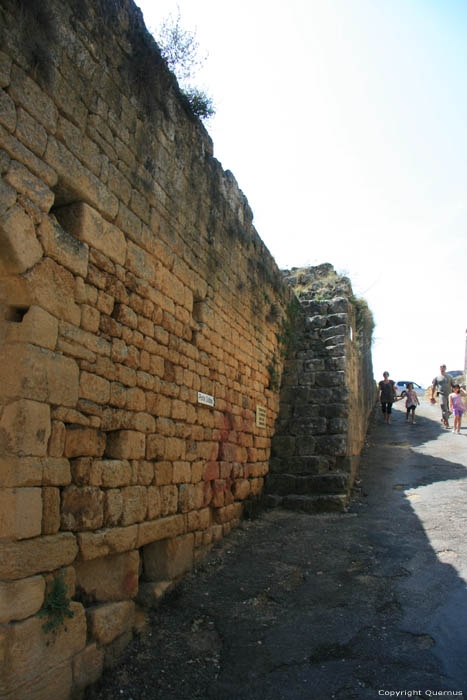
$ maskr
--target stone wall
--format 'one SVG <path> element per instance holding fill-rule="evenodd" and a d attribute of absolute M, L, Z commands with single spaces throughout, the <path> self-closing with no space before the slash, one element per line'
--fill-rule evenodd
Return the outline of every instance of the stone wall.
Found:
<path fill-rule="evenodd" d="M 358 390 L 363 362 L 348 334 L 357 318 L 345 298 L 315 308 L 308 298 L 299 314 L 295 297 L 252 225 L 252 213 L 233 176 L 215 160 L 210 138 L 184 98 L 131 0 L 3 0 L 0 10 L 0 450 L 0 697 L 11 700 L 76 699 L 117 657 L 144 620 L 143 607 L 156 604 L 163 594 L 239 521 L 247 503 L 260 497 L 269 468 L 271 440 L 279 413 L 279 389 L 283 366 L 287 364 L 272 477 L 278 477 L 281 456 L 296 465 L 304 458 L 316 464 L 318 472 L 353 472 L 352 457 L 358 453 L 366 422 L 367 397 Z M 299 433 L 286 429 L 285 418 L 301 416 L 295 408 L 307 396 Z M 319 387 L 323 406 L 308 401 L 312 385 L 315 398 Z M 328 400 L 336 385 L 340 394 L 336 401 Z"/>
<path fill-rule="evenodd" d="M 278 349 L 277 332 L 292 294 L 252 225 L 252 211 L 230 172 L 224 172 L 213 156 L 211 140 L 188 106 L 144 27 L 140 11 L 128 0 L 60 0 L 41 3 L 7 0 L 0 7 L 0 176 L 1 302 L 0 423 L 0 627 L 1 643 L 0 697 L 12 699 L 66 698 L 78 694 L 115 660 L 140 622 L 138 604 L 151 605 L 241 518 L 243 501 L 261 492 L 268 465 L 270 442 L 278 407 L 278 392 L 270 386 L 269 366 Z M 256 423 L 257 406 L 265 409 L 265 425 Z"/>
<path fill-rule="evenodd" d="M 363 300 L 355 298 L 349 280 L 335 273 L 330 264 L 288 272 L 288 280 L 296 289 L 300 304 L 293 328 L 293 341 L 289 346 L 282 381 L 280 408 L 272 444 L 272 458 L 266 484 L 269 503 L 308 512 L 345 509 L 353 486 L 370 414 L 375 404 L 376 394 L 371 358 L 372 316 Z"/>

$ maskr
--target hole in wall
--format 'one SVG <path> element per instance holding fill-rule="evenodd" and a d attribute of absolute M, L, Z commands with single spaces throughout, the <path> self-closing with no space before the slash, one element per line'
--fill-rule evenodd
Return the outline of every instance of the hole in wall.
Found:
<path fill-rule="evenodd" d="M 10 322 L 15 323 L 21 323 L 24 317 L 29 310 L 29 306 L 7 306 L 5 312 L 5 319 Z"/>

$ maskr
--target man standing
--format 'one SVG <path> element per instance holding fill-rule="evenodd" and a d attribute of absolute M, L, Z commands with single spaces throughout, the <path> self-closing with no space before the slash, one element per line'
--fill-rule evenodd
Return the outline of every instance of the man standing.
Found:
<path fill-rule="evenodd" d="M 449 429 L 449 396 L 452 391 L 452 387 L 453 381 L 451 376 L 446 373 L 446 365 L 444 364 L 440 366 L 440 374 L 435 377 L 432 382 L 431 395 L 431 403 L 435 403 L 434 393 L 437 392 L 439 399 L 442 417 L 442 423 L 445 428 Z"/>

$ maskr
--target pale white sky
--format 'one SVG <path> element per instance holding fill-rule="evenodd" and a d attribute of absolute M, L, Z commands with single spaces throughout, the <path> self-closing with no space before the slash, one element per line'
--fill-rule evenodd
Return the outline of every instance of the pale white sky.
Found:
<path fill-rule="evenodd" d="M 329 262 L 350 277 L 355 293 L 367 299 L 376 321 L 373 361 L 377 380 L 387 368 L 393 378 L 428 384 L 443 361 L 452 369 L 463 369 L 467 318 L 467 99 L 465 72 L 467 61 L 467 3 L 462 0 L 287 0 L 238 0 L 234 3 L 218 0 L 137 0 L 149 29 L 154 31 L 169 13 L 176 15 L 178 5 L 185 29 L 195 30 L 201 47 L 209 56 L 196 82 L 214 98 L 218 114 L 205 124 L 214 142 L 214 152 L 224 169 L 232 171 L 252 208 L 257 231 L 281 268 Z"/>

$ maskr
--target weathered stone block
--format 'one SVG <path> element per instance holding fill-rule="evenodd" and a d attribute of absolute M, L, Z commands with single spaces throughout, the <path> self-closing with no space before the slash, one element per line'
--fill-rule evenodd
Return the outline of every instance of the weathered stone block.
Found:
<path fill-rule="evenodd" d="M 16 127 L 17 119 L 15 103 L 8 94 L 8 93 L 1 89 L 0 94 L 0 123 L 7 128 L 9 132 L 14 132 Z"/>
<path fill-rule="evenodd" d="M 33 305 L 27 310 L 20 323 L 12 323 L 8 324 L 6 338 L 7 342 L 17 342 L 30 343 L 51 350 L 55 348 L 57 342 L 58 332 L 58 322 L 56 318 L 43 309 L 38 306 Z"/>
<path fill-rule="evenodd" d="M 30 271 L 25 276 L 32 299 L 40 306 L 56 317 L 64 319 L 79 327 L 81 313 L 79 307 L 74 301 L 74 295 L 75 283 L 73 275 L 66 269 L 49 258 L 45 258 Z"/>
<path fill-rule="evenodd" d="M 103 253 L 116 263 L 124 266 L 126 255 L 126 242 L 123 233 L 115 226 L 104 219 L 98 211 L 84 202 L 76 202 L 59 210 L 56 215 L 62 226 L 72 235 Z"/>
<path fill-rule="evenodd" d="M 80 487 L 72 485 L 65 488 L 62 493 L 61 502 L 61 525 L 62 529 L 75 531 L 86 530 L 93 530 L 97 529 L 103 525 L 103 502 L 104 498 L 103 493 L 99 488 L 88 486 Z"/>
<path fill-rule="evenodd" d="M 87 532 L 79 533 L 77 537 L 80 549 L 81 558 L 84 560 L 94 559 L 122 552 L 130 551 L 136 549 L 137 535 L 137 525 L 133 525 L 128 527 L 115 527 L 105 528 L 95 532 Z"/>
<path fill-rule="evenodd" d="M 178 537 L 155 542 L 144 547 L 143 551 L 145 576 L 148 580 L 153 581 L 172 579 L 182 575 L 191 569 L 193 565 L 193 557 L 194 537 L 192 533 Z"/>
<path fill-rule="evenodd" d="M 138 537 L 137 544 L 138 548 L 152 542 L 167 538 L 175 537 L 185 531 L 184 515 L 179 514 L 170 516 L 153 521 L 149 521 L 139 524 L 138 529 Z"/>
<path fill-rule="evenodd" d="M 139 553 L 134 551 L 85 561 L 77 562 L 75 566 L 77 575 L 77 586 L 83 590 L 89 600 L 102 602 L 113 601 L 119 601 L 136 597 L 138 590 L 139 564 Z"/>
<path fill-rule="evenodd" d="M 46 146 L 47 138 L 47 133 L 43 126 L 36 121 L 27 111 L 20 107 L 17 113 L 17 123 L 15 135 L 23 144 L 29 148 L 40 157 L 43 155 Z"/>
<path fill-rule="evenodd" d="M 251 491 L 251 487 L 249 479 L 239 479 L 234 482 L 232 489 L 233 495 L 236 500 L 243 500 L 249 496 Z"/>
<path fill-rule="evenodd" d="M 0 623 L 4 624 L 13 621 L 23 620 L 37 613 L 43 604 L 45 588 L 45 582 L 43 576 L 35 576 L 21 580 L 8 582 L 0 582 Z"/>
<path fill-rule="evenodd" d="M 9 649 L 8 662 L 5 668 L 4 685 L 0 687 L 0 693 L 4 693 L 21 687 L 60 666 L 82 650 L 86 643 L 86 620 L 83 606 L 79 603 L 71 602 L 70 607 L 74 617 L 67 619 L 66 624 L 59 627 L 54 634 L 45 634 L 42 628 L 44 620 L 36 616 L 9 626 L 7 632 L 7 641 Z M 29 694 L 21 697 L 31 697 Z"/>
<path fill-rule="evenodd" d="M 0 241 L 2 252 L 0 263 L 4 273 L 21 274 L 35 265 L 41 258 L 43 254 L 42 248 L 36 236 L 34 224 L 30 218 L 20 206 L 16 205 L 6 211 L 0 218 Z"/>
<path fill-rule="evenodd" d="M 96 643 L 91 643 L 73 658 L 73 680 L 77 689 L 81 690 L 97 681 L 102 674 L 103 669 L 104 651 L 97 647 Z"/>
<path fill-rule="evenodd" d="M 67 459 L 62 459 L 49 457 L 43 461 L 43 469 L 42 482 L 44 486 L 67 486 L 71 481 L 71 473 L 70 464 Z"/>
<path fill-rule="evenodd" d="M 79 396 L 99 404 L 108 404 L 110 397 L 110 382 L 102 377 L 86 372 L 81 372 L 79 387 Z"/>
<path fill-rule="evenodd" d="M 6 406 L 0 419 L 0 448 L 6 452 L 10 452 L 19 456 L 45 456 L 51 428 L 50 421 L 50 407 L 44 403 L 23 399 L 11 403 Z"/>
<path fill-rule="evenodd" d="M 16 102 L 26 109 L 29 114 L 33 114 L 38 121 L 44 126 L 49 133 L 54 133 L 56 128 L 58 116 L 58 111 L 50 97 L 30 78 L 19 68 L 14 65 L 11 72 L 11 83 L 9 89 L 10 97 Z"/>
<path fill-rule="evenodd" d="M 48 217 L 43 217 L 41 224 L 38 230 L 38 236 L 44 249 L 45 254 L 69 270 L 74 274 L 86 278 L 88 267 L 88 259 L 89 253 L 87 244 L 82 242 L 63 229 L 60 225 Z"/>
<path fill-rule="evenodd" d="M 15 540 L 30 538 L 35 537 L 41 534 L 42 510 L 41 488 L 17 488 L 13 489 L 0 489 L 0 538 L 7 538 Z"/>
<path fill-rule="evenodd" d="M 142 459 L 145 457 L 146 445 L 146 440 L 145 435 L 139 432 L 130 430 L 121 430 L 108 434 L 106 452 L 108 456 L 118 459 Z"/>
<path fill-rule="evenodd" d="M 132 629 L 135 613 L 135 605 L 133 601 L 119 601 L 105 604 L 91 608 L 87 612 L 87 616 L 90 634 L 95 639 L 102 645 L 110 644 L 116 638 Z"/>
<path fill-rule="evenodd" d="M 70 564 L 75 558 L 78 551 L 76 539 L 71 533 L 60 533 L 53 536 L 48 536 L 13 542 L 4 543 L 0 552 L 0 579 L 17 579 L 31 576 L 40 572 L 51 571 Z"/>
<path fill-rule="evenodd" d="M 43 181 L 30 172 L 22 163 L 12 160 L 5 176 L 6 182 L 22 194 L 23 194 L 41 210 L 48 213 L 54 202 L 54 193 Z"/>
<path fill-rule="evenodd" d="M 44 487 L 42 490 L 42 535 L 49 535 L 56 534 L 60 528 L 60 492 L 59 488 L 49 487 Z"/>
<path fill-rule="evenodd" d="M 122 492 L 123 505 L 121 521 L 123 526 L 143 521 L 145 518 L 147 510 L 147 491 L 145 487 L 141 486 L 129 486 L 122 489 L 121 494 Z"/>
<path fill-rule="evenodd" d="M 105 448 L 105 434 L 96 429 L 84 427 L 79 425 L 71 425 L 67 427 L 65 443 L 65 457 L 70 458 L 84 456 L 95 456 L 99 457 L 103 455 Z"/>

